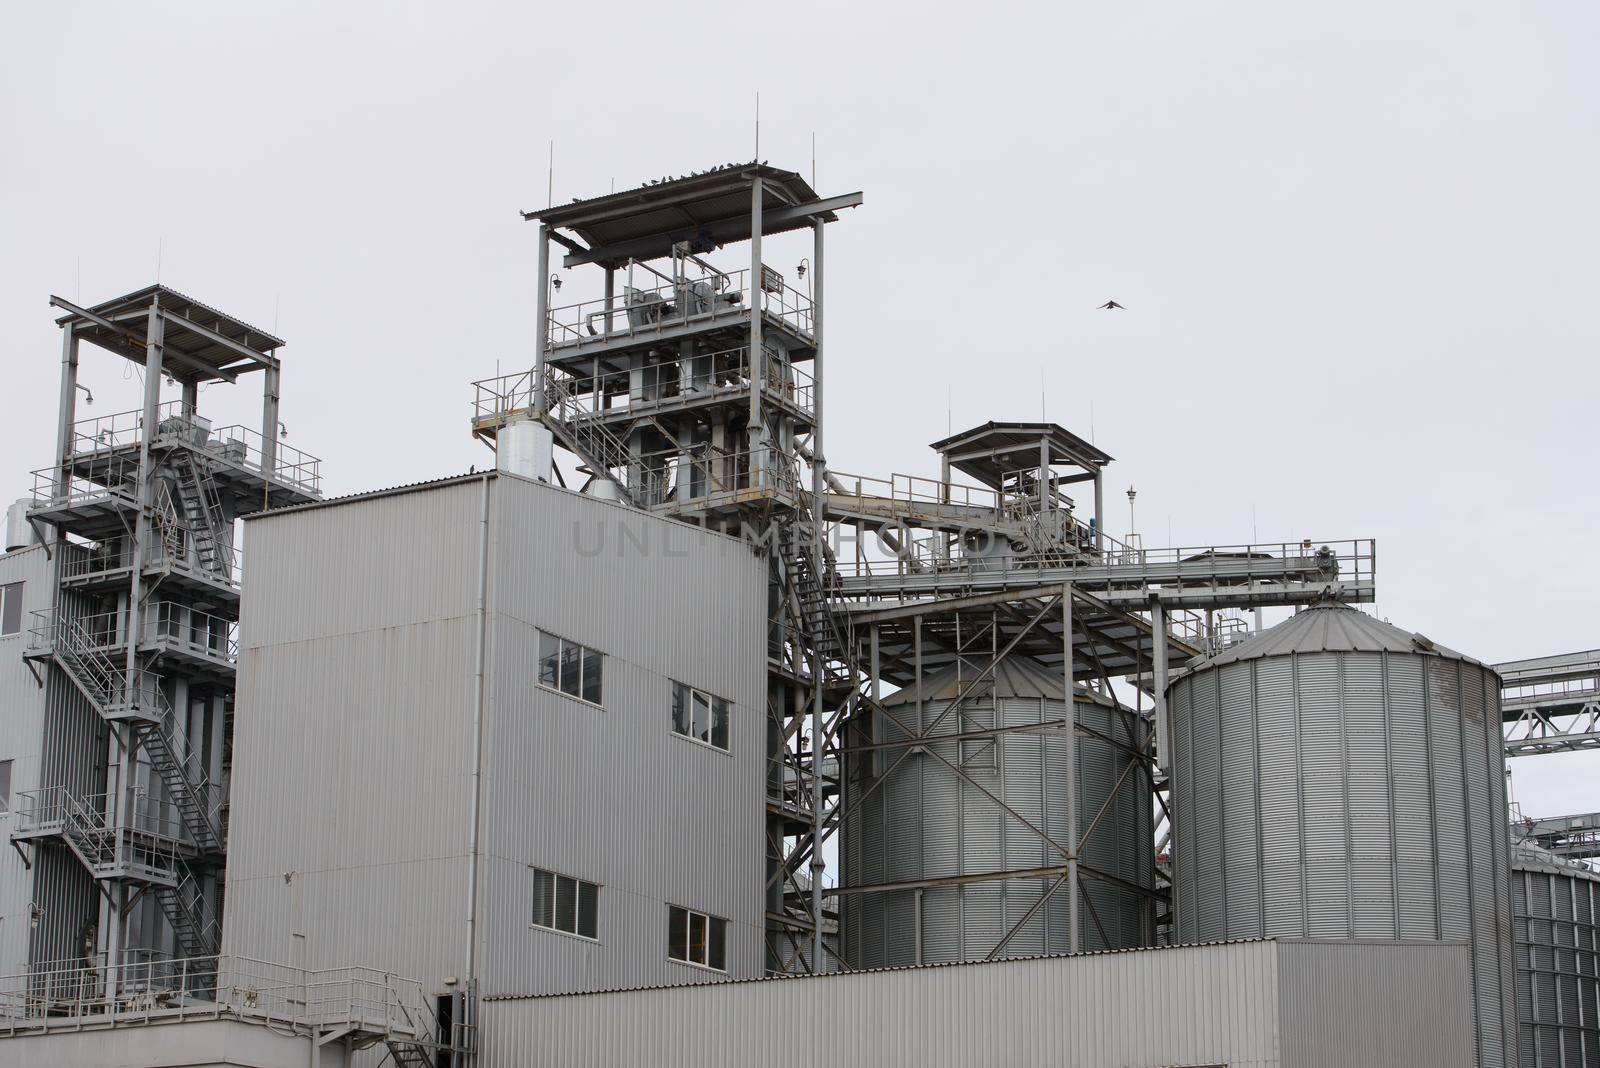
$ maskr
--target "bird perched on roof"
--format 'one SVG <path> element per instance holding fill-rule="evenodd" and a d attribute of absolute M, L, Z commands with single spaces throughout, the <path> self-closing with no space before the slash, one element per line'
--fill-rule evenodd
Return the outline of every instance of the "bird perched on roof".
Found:
<path fill-rule="evenodd" d="M 1125 310 L 1123 305 L 1119 304 L 1114 300 L 1109 300 L 1105 304 L 1101 305 L 1099 309 L 1107 310 L 1116 309 Z"/>

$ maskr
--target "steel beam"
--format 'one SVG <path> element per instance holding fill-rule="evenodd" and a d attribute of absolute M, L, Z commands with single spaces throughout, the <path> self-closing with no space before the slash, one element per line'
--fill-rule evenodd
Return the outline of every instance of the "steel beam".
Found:
<path fill-rule="evenodd" d="M 630 260 L 648 260 L 667 255 L 675 242 L 709 234 L 711 240 L 720 245 L 744 237 L 743 219 L 739 218 L 701 227 L 679 227 L 642 238 L 570 253 L 563 258 L 563 266 L 569 268 L 593 263 L 617 265 Z M 862 205 L 864 194 L 858 191 L 809 203 L 775 208 L 765 212 L 760 221 L 760 229 L 765 234 L 781 232 L 809 220 L 820 224 L 824 215 Z"/>

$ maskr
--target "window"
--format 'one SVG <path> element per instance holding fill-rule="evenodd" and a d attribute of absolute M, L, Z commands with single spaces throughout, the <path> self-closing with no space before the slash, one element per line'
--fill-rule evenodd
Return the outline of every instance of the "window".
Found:
<path fill-rule="evenodd" d="M 18 582 L 0 586 L 0 636 L 18 634 L 21 628 L 23 583 Z"/>
<path fill-rule="evenodd" d="M 669 958 L 726 972 L 726 931 L 727 923 L 725 919 L 674 906 L 669 906 L 669 930 L 668 934 Z"/>
<path fill-rule="evenodd" d="M 713 696 L 680 683 L 673 682 L 672 730 L 676 733 L 692 738 L 725 751 L 729 749 L 728 731 L 729 727 L 729 702 L 722 698 Z"/>
<path fill-rule="evenodd" d="M 533 869 L 534 887 L 531 923 L 535 926 L 564 932 L 590 939 L 597 939 L 598 885 L 540 869 Z"/>
<path fill-rule="evenodd" d="M 601 653 L 551 634 L 540 632 L 538 684 L 597 705 L 601 703 Z"/>
<path fill-rule="evenodd" d="M 9 760 L 0 761 L 0 813 L 10 811 L 11 788 L 13 761 Z"/>

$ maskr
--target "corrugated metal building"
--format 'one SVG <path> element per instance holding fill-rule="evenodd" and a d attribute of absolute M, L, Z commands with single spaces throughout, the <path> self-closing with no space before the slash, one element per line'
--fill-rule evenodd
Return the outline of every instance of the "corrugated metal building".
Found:
<path fill-rule="evenodd" d="M 512 475 L 487 473 L 268 513 L 246 521 L 250 567 L 245 586 L 225 932 L 227 952 L 315 967 L 361 962 L 419 978 L 432 990 L 475 971 L 482 993 L 523 993 L 698 980 L 723 973 L 669 958 L 669 906 L 726 922 L 725 975 L 757 976 L 762 962 L 763 809 L 766 726 L 763 632 L 767 574 L 749 547 L 731 538 Z M 675 682 L 729 708 L 726 739 L 688 737 L 674 731 Z M 541 663 L 555 642 L 561 670 L 585 667 L 584 650 L 600 653 L 598 678 L 542 677 Z M 556 907 L 543 912 L 550 882 L 556 876 Z M 474 794 L 482 821 L 474 847 Z"/>
<path fill-rule="evenodd" d="M 52 569 L 44 547 L 36 545 L 0 555 L 0 710 L 0 799 L 3 803 L 5 837 L 14 829 L 13 807 L 19 793 L 37 789 L 40 784 L 46 693 L 24 659 L 33 612 L 49 609 L 52 599 Z M 0 975 L 18 974 L 27 967 L 35 881 L 21 854 L 8 847 L 0 858 Z M 93 919 L 95 902 L 91 897 L 78 920 L 79 925 Z"/>
<path fill-rule="evenodd" d="M 1164 1068 L 1178 1065 L 1238 1068 L 1456 1068 L 1474 1064 L 1469 950 L 1465 944 L 1256 942 L 856 972 L 817 977 L 486 1001 L 482 1010 L 483 1063 L 563 1067 L 649 1064 L 663 1068 L 806 1068 L 817 1063 L 812 1041 L 795 1021 L 826 1019 L 824 1064 L 969 1068 L 974 1065 L 1067 1065 L 1088 1068 Z"/>

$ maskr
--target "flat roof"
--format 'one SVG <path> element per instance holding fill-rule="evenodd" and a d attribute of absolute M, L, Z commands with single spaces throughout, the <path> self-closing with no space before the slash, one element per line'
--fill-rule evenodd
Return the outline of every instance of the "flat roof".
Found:
<path fill-rule="evenodd" d="M 61 327 L 71 326 L 78 337 L 142 365 L 146 362 L 148 315 L 152 304 L 159 302 L 163 323 L 163 370 L 181 381 L 232 381 L 243 372 L 278 365 L 274 350 L 286 344 L 282 339 L 164 285 L 157 283 L 84 309 L 53 294 L 51 304 L 68 312 L 55 321 Z"/>
<path fill-rule="evenodd" d="M 1038 452 L 1041 440 L 1048 444 L 1050 464 L 1071 464 L 1092 473 L 1114 460 L 1111 456 L 1087 441 L 1052 422 L 989 422 L 932 443 L 930 447 L 948 457 L 952 467 L 993 488 L 999 488 L 1005 474 L 1038 466 Z"/>
<path fill-rule="evenodd" d="M 825 203 L 800 174 L 755 161 L 725 165 L 679 177 L 651 181 L 634 188 L 523 213 L 525 220 L 536 220 L 569 234 L 556 239 L 571 251 L 566 266 L 592 262 L 615 268 L 630 259 L 645 260 L 667 256 L 678 241 L 692 241 L 700 250 L 751 239 L 751 184 L 759 178 L 763 183 L 763 235 L 808 228 L 817 217 L 826 222 L 838 221 L 834 210 L 791 211 Z"/>

